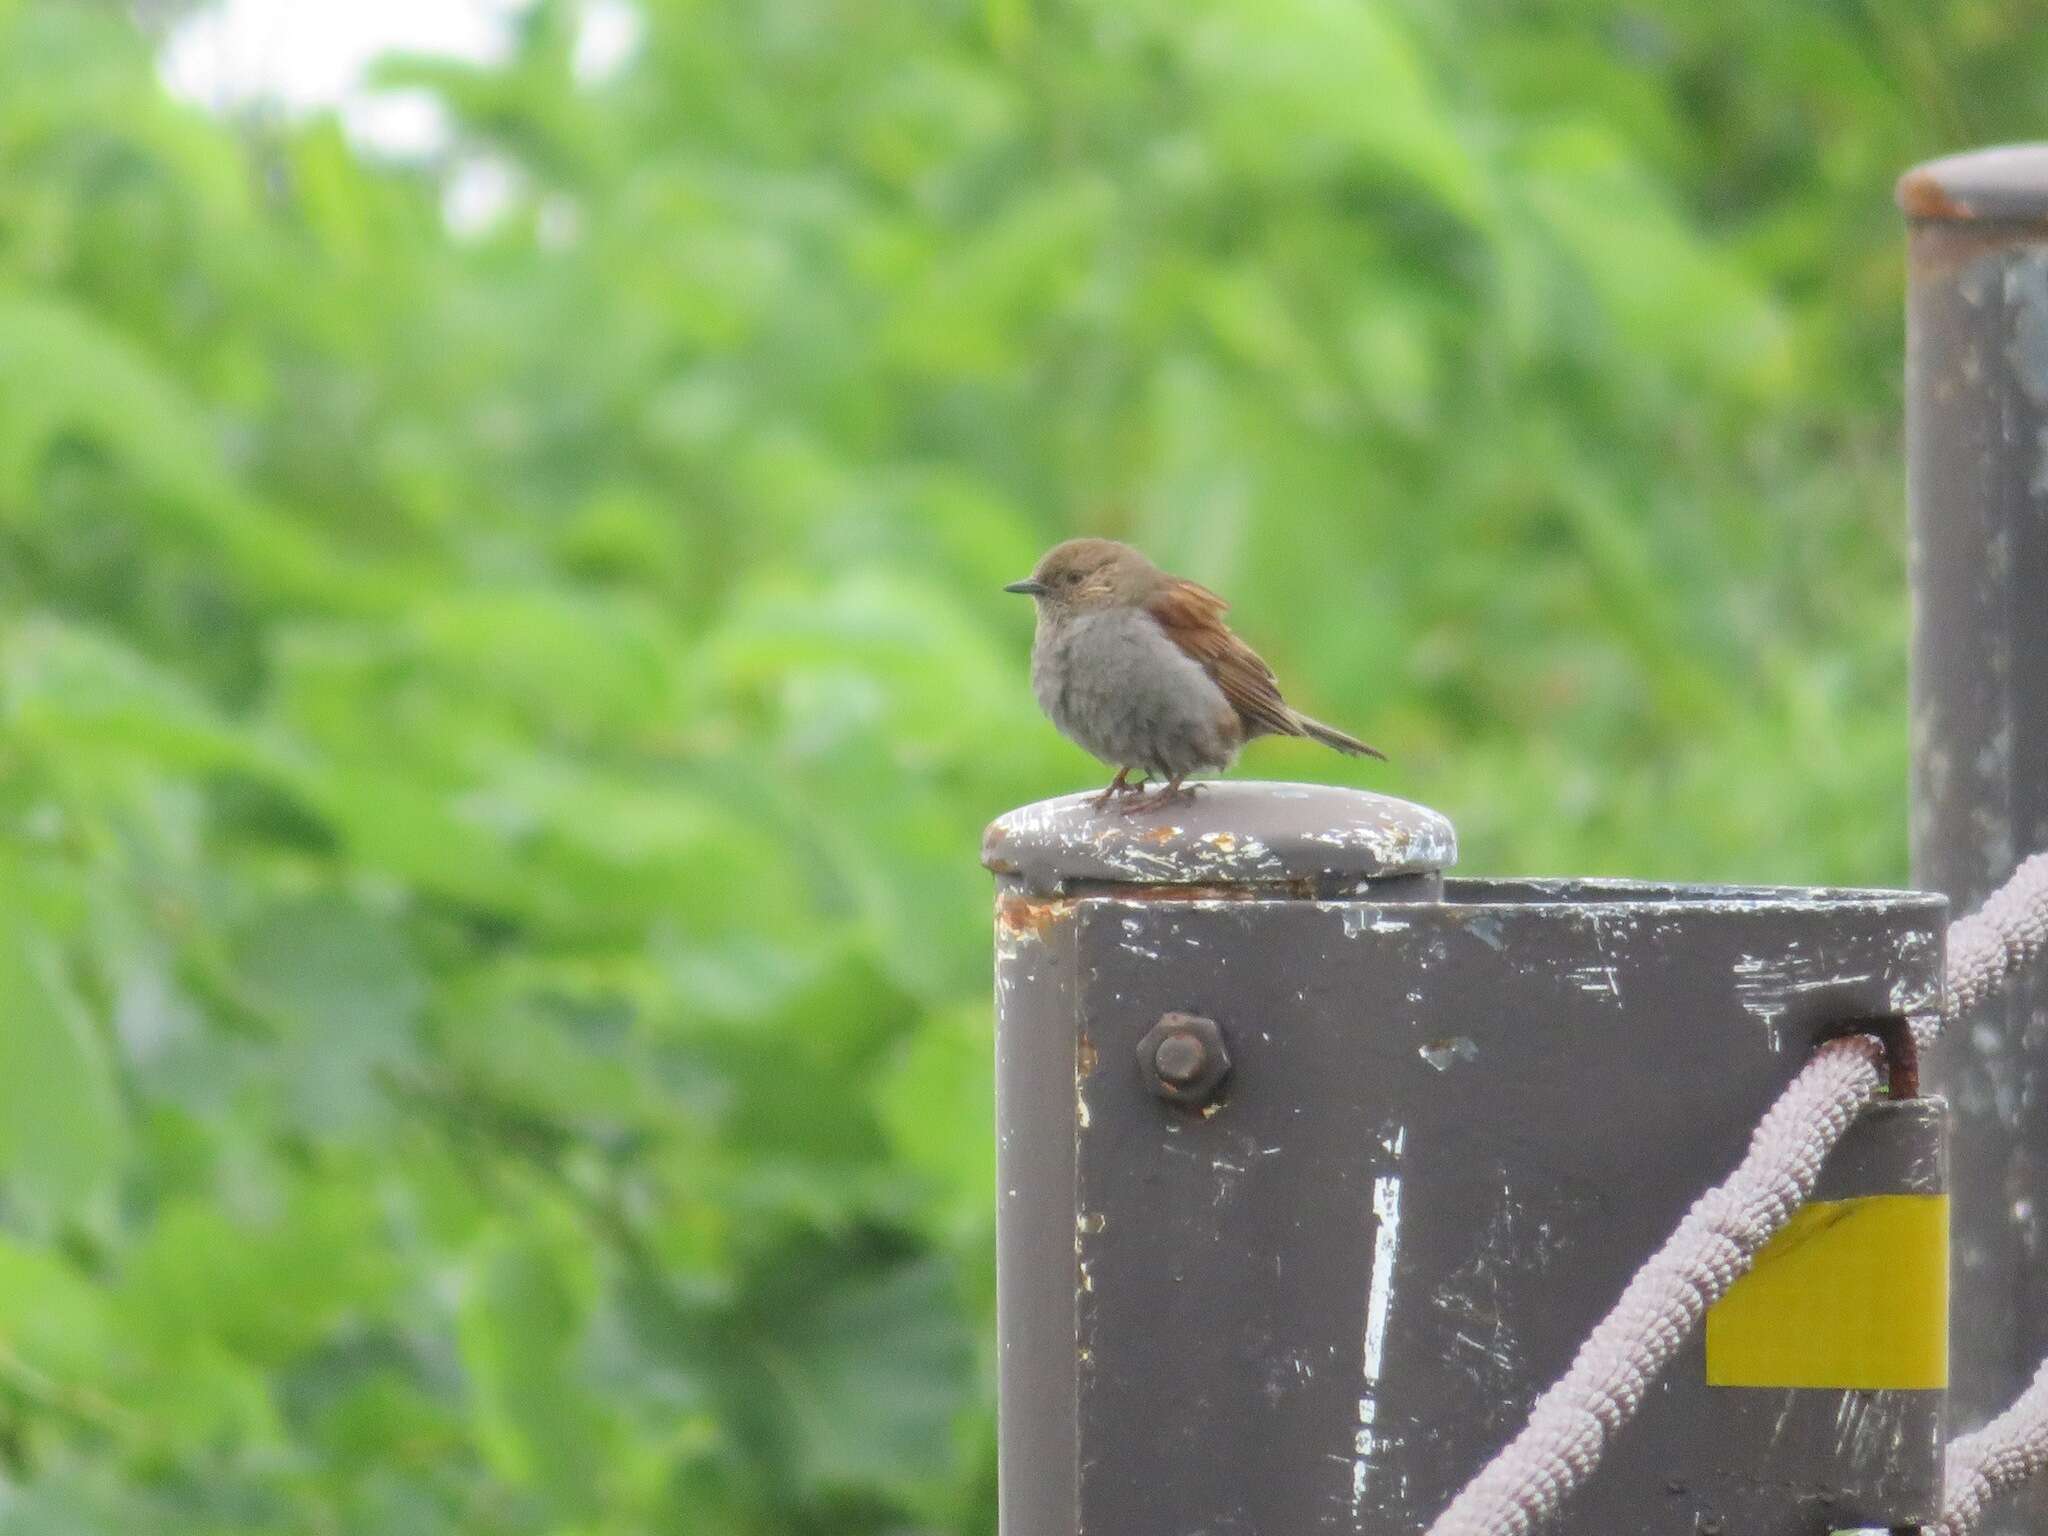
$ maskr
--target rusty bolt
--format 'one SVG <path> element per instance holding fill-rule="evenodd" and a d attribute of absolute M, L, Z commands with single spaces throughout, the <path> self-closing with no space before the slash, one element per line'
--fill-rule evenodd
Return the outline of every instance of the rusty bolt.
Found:
<path fill-rule="evenodd" d="M 1171 1102 L 1192 1107 L 1207 1104 L 1233 1067 L 1219 1026 L 1212 1019 L 1184 1013 L 1166 1013 L 1146 1034 L 1137 1047 L 1138 1062 L 1155 1094 Z"/>
<path fill-rule="evenodd" d="M 1165 1035 L 1159 1042 L 1154 1053 L 1155 1070 L 1160 1078 L 1178 1087 L 1185 1087 L 1199 1078 L 1207 1065 L 1208 1051 L 1201 1039 L 1189 1032 L 1177 1031 Z"/>

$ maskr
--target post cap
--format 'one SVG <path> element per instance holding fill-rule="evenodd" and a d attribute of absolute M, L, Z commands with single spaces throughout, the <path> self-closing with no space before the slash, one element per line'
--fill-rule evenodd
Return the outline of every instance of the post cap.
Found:
<path fill-rule="evenodd" d="M 1916 221 L 2048 221 L 2048 143 L 2031 143 L 1981 149 L 1928 161 L 1906 172 L 1897 183 L 1896 199 L 1907 218 Z"/>
<path fill-rule="evenodd" d="M 1093 793 L 1064 796 L 1012 810 L 989 825 L 983 840 L 983 862 L 992 872 L 1017 878 L 1033 892 L 1046 893 L 1089 882 L 1173 885 L 1306 886 L 1311 894 L 1368 881 L 1439 872 L 1456 861 L 1456 836 L 1450 821 L 1438 812 L 1398 798 L 1351 788 L 1285 782 L 1225 781 L 1203 783 L 1193 798 L 1128 814 L 1117 804 L 1097 812 Z"/>

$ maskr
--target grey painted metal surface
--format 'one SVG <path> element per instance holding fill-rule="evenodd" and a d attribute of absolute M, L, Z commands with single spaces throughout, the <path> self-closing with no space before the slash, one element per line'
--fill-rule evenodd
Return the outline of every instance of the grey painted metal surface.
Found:
<path fill-rule="evenodd" d="M 1939 1000 L 1944 902 L 1900 893 L 1673 888 L 1624 883 L 1449 881 L 1370 840 L 1318 841 L 1315 822 L 1263 823 L 1247 886 L 1226 866 L 1155 886 L 1102 876 L 1092 839 L 1152 835 L 1158 848 L 1224 835 L 1270 791 L 1243 785 L 1156 820 L 1090 817 L 1075 803 L 1029 808 L 992 828 L 987 856 L 996 869 L 1003 1536 L 1278 1536 L 1419 1531 L 1509 1434 L 1641 1262 L 1699 1194 L 1737 1162 L 1759 1117 L 1820 1037 L 1849 1019 L 1931 1009 Z M 1930 1518 L 1937 1506 L 1942 1393 L 1708 1387 L 1696 1338 L 1557 1528 L 1569 1533 L 1802 1533 Z M 1939 1108 L 1923 1101 L 1873 1111 L 1823 1174 L 1833 1191 L 1924 1190 L 1939 1180 Z M 1161 1099 L 1136 1048 L 1169 1012 L 1216 1020 L 1233 1066 L 1214 1103 L 1192 1110 Z M 1434 826 L 1434 813 L 1354 792 L 1322 791 L 1316 805 L 1347 825 Z"/>
<path fill-rule="evenodd" d="M 1448 819 L 1431 809 L 1386 796 L 1312 784 L 1225 781 L 1202 784 L 1196 796 L 1160 812 L 1094 811 L 1092 794 L 1071 795 L 1021 808 L 991 825 L 984 840 L 983 863 L 1025 891 L 1038 895 L 1125 883 L 1181 887 L 1217 884 L 1278 896 L 1337 896 L 1397 877 L 1432 883 L 1456 858 L 1456 837 Z"/>
<path fill-rule="evenodd" d="M 1906 431 L 1914 596 L 1912 833 L 1914 880 L 1968 910 L 2006 879 L 2020 858 L 2048 844 L 2048 146 L 2019 146 L 1937 160 L 1902 177 L 1898 197 L 1910 223 Z M 1930 1061 L 1931 1083 L 1954 1103 L 1956 1307 L 1954 1406 L 1959 1430 L 1979 1425 L 2015 1398 L 2048 1348 L 2048 1103 L 2048 977 L 2023 977 L 1975 1018 L 1959 1022 Z M 1985 1522 L 1999 1536 L 2048 1530 L 2048 1489 Z"/>

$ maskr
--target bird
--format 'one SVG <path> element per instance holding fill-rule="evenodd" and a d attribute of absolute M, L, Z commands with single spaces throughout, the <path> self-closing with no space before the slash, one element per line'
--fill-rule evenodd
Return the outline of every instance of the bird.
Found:
<path fill-rule="evenodd" d="M 1266 734 L 1309 738 L 1349 755 L 1386 759 L 1381 751 L 1286 704 L 1270 666 L 1225 624 L 1226 600 L 1193 581 L 1169 575 L 1131 545 L 1104 538 L 1075 538 L 1045 552 L 1028 578 L 1006 584 L 1004 591 L 1032 597 L 1037 613 L 1030 674 L 1036 700 L 1058 731 L 1117 771 L 1109 785 L 1091 801 L 1097 811 L 1128 794 L 1127 811 L 1164 803 L 1194 792 L 1184 781 L 1192 772 L 1228 770 L 1247 741 Z M 1134 772 L 1165 783 L 1156 796 L 1129 781 Z"/>

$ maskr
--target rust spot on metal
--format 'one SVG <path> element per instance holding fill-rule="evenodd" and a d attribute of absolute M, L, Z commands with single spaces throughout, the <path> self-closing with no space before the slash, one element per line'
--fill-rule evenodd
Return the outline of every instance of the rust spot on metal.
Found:
<path fill-rule="evenodd" d="M 1921 1094 L 1919 1053 L 1909 1017 L 1903 1013 L 1880 1017 L 1851 1020 L 1823 1032 L 1818 1039 L 1822 1041 L 1859 1035 L 1874 1036 L 1884 1048 L 1888 1096 L 1895 1101 L 1919 1098 Z"/>
<path fill-rule="evenodd" d="M 1232 885 L 1172 885 L 1135 882 L 1098 882 L 1083 887 L 1086 895 L 1133 901 L 1241 901 L 1250 899 L 1251 893 L 1247 887 Z"/>
<path fill-rule="evenodd" d="M 997 918 L 999 930 L 1010 936 L 1044 939 L 1049 929 L 1072 916 L 1073 902 L 1063 899 L 1035 900 L 1025 896 L 1006 894 L 998 901 Z"/>
<path fill-rule="evenodd" d="M 1901 1015 L 1882 1021 L 1875 1031 L 1885 1048 L 1889 1097 L 1894 1100 L 1915 1099 L 1921 1095 L 1918 1045 L 1908 1019 Z"/>
<path fill-rule="evenodd" d="M 1319 894 L 1314 880 L 1304 877 L 1279 881 L 1238 884 L 1159 884 L 1139 882 L 1089 882 L 1073 887 L 1075 895 L 1106 897 L 1120 900 L 1174 902 L 1228 901 L 1237 902 L 1271 899 L 1314 900 Z"/>
<path fill-rule="evenodd" d="M 1178 1087 L 1185 1087 L 1200 1077 L 1208 1062 L 1207 1050 L 1200 1038 L 1188 1032 L 1176 1032 L 1161 1040 L 1154 1053 L 1154 1068 L 1161 1079 Z"/>
<path fill-rule="evenodd" d="M 1155 1094 L 1171 1103 L 1195 1109 L 1209 1103 L 1233 1069 L 1226 1042 L 1215 1020 L 1187 1013 L 1171 1012 L 1163 1014 L 1137 1045 L 1137 1062 Z"/>
<path fill-rule="evenodd" d="M 1084 1077 L 1094 1074 L 1098 1060 L 1098 1050 L 1090 1038 L 1084 1034 L 1078 1037 L 1076 1051 L 1076 1067 L 1077 1077 Z"/>
<path fill-rule="evenodd" d="M 1952 196 L 1931 171 L 1923 167 L 1908 172 L 1897 182 L 1896 197 L 1899 206 L 1909 219 L 1968 220 L 1976 215 L 1971 207 Z"/>
<path fill-rule="evenodd" d="M 1916 223 L 2002 224 L 2011 230 L 2040 231 L 2048 221 L 2048 144 L 2029 143 L 1989 147 L 1941 158 L 1909 169 L 1896 183 L 1896 201 L 1909 220 Z"/>

